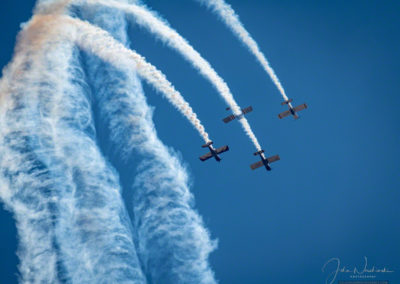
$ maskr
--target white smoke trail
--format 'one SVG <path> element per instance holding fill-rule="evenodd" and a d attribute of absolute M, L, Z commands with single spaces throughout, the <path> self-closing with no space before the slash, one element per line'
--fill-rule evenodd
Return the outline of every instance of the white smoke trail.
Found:
<path fill-rule="evenodd" d="M 107 32 L 84 21 L 67 16 L 59 15 L 55 16 L 51 15 L 36 15 L 29 24 L 33 26 L 40 25 L 52 26 L 52 32 L 57 30 L 56 26 L 63 24 L 69 25 L 76 28 L 65 31 L 64 36 L 78 45 L 83 49 L 95 54 L 104 60 L 115 66 L 121 67 L 126 70 L 135 66 L 139 75 L 156 89 L 162 93 L 170 103 L 174 105 L 189 121 L 195 128 L 206 143 L 210 141 L 209 136 L 205 129 L 189 104 L 167 79 L 164 74 L 155 67 L 146 61 L 145 58 L 133 51 L 128 49 L 123 45 L 110 36 Z"/>
<path fill-rule="evenodd" d="M 131 226 L 120 193 L 119 178 L 114 169 L 109 166 L 98 149 L 89 97 L 82 88 L 79 78 L 84 77 L 75 59 L 64 75 L 61 71 L 56 72 L 57 76 L 67 76 L 68 83 L 75 87 L 72 91 L 57 92 L 53 104 L 62 105 L 62 109 L 53 113 L 57 120 L 56 136 L 65 136 L 56 143 L 61 148 L 60 159 L 68 162 L 64 173 L 77 187 L 66 198 L 65 202 L 61 202 L 60 219 L 57 234 L 60 241 L 59 249 L 69 279 L 74 283 L 146 283 L 137 256 L 135 246 L 133 242 Z"/>
<path fill-rule="evenodd" d="M 168 150 L 159 140 L 152 122 L 152 111 L 147 104 L 140 83 L 133 68 L 123 72 L 108 64 L 105 64 L 94 56 L 88 55 L 87 60 L 87 73 L 96 103 L 94 111 L 103 132 L 103 151 L 119 172 L 121 182 L 125 192 L 133 192 L 133 220 L 135 237 L 142 266 L 150 283 L 205 283 L 210 284 L 216 282 L 207 260 L 209 254 L 215 246 L 210 240 L 201 219 L 191 206 L 192 197 L 189 191 L 186 171 L 173 152 Z M 122 43 L 126 42 L 125 26 L 115 22 L 115 13 L 105 13 L 111 10 L 104 7 L 98 7 L 82 14 L 83 18 L 111 32 Z"/>
<path fill-rule="evenodd" d="M 109 141 L 107 154 L 116 160 L 117 168 L 128 190 L 133 190 L 133 218 L 135 238 L 138 248 L 138 253 L 149 282 L 170 284 L 181 283 L 198 283 L 207 284 L 216 283 L 212 272 L 207 261 L 209 253 L 215 248 L 215 243 L 210 241 L 209 235 L 200 217 L 192 208 L 193 198 L 189 190 L 187 173 L 174 153 L 161 143 L 152 122 L 152 111 L 147 104 L 138 79 L 131 70 L 122 74 L 114 70 L 104 73 L 102 66 L 101 77 L 93 75 L 94 86 L 98 86 L 95 96 L 99 102 L 100 115 L 103 119 L 101 125 L 107 125 L 108 132 L 105 136 Z M 94 74 L 98 67 L 96 61 L 89 61 L 89 68 L 96 68 L 90 72 Z M 134 177 L 133 172 L 137 173 Z"/>
<path fill-rule="evenodd" d="M 285 101 L 288 100 L 284 89 L 279 79 L 270 65 L 264 54 L 260 51 L 259 46 L 249 33 L 244 27 L 244 26 L 240 21 L 238 16 L 235 12 L 232 7 L 223 0 L 197 0 L 205 5 L 218 15 L 238 38 L 242 41 L 256 58 L 261 65 L 268 74 L 273 82 L 275 84 L 282 96 Z"/>
<path fill-rule="evenodd" d="M 113 8 L 118 8 L 126 12 L 135 16 L 136 22 L 149 30 L 158 36 L 171 47 L 177 50 L 206 78 L 212 83 L 219 92 L 224 100 L 231 108 L 235 115 L 241 115 L 241 110 L 234 98 L 228 86 L 205 59 L 181 36 L 174 30 L 144 7 L 134 4 L 130 5 L 114 1 L 89 0 L 85 1 L 79 0 L 65 0 L 64 5 L 73 3 L 78 4 L 96 4 Z M 208 135 L 188 104 L 178 92 L 174 90 L 172 84 L 168 82 L 164 75 L 153 66 L 147 63 L 143 57 L 136 53 L 128 50 L 120 44 L 111 40 L 109 36 L 103 31 L 94 28 L 86 23 L 76 20 L 75 24 L 77 24 L 81 27 L 85 26 L 86 31 L 93 30 L 88 34 L 92 35 L 97 34 L 105 40 L 102 44 L 107 45 L 107 42 L 115 51 L 123 50 L 125 54 L 130 53 L 128 57 L 133 57 L 137 65 L 139 75 L 166 95 L 166 98 L 178 108 L 192 123 L 206 142 L 210 141 Z M 252 142 L 259 152 L 261 147 L 246 118 L 242 116 L 239 120 L 245 132 Z M 109 54 L 103 59 L 110 58 L 112 62 L 116 62 L 117 52 L 112 54 L 111 49 L 101 49 L 101 44 L 89 47 L 92 48 L 98 48 L 94 52 L 99 55 L 101 52 Z M 82 49 L 92 41 L 81 40 Z M 73 19 L 69 18 L 70 22 Z"/>
<path fill-rule="evenodd" d="M 1 169 L 0 178 L 0 198 L 4 203 L 7 209 L 12 212 L 15 219 L 19 240 L 17 255 L 20 259 L 19 268 L 21 281 L 25 283 L 58 283 L 57 270 L 57 253 L 54 247 L 55 233 L 53 227 L 53 216 L 49 207 L 55 202 L 52 202 L 53 196 L 49 195 L 46 190 L 53 182 L 50 176 L 42 166 L 29 146 L 28 141 L 32 133 L 26 128 L 33 125 L 21 117 L 25 116 L 22 111 L 10 120 L 5 117 L 4 108 L 2 108 L 0 136 L 1 136 L 0 157 L 0 165 Z M 3 98 L 3 102 L 9 104 L 17 103 Z M 21 119 L 19 124 L 14 121 L 17 116 Z"/>
<path fill-rule="evenodd" d="M 163 94 L 192 124 L 198 131 L 205 142 L 210 142 L 209 136 L 205 129 L 189 104 L 167 79 L 164 74 L 155 67 L 146 61 L 145 58 L 133 51 L 128 49 L 111 37 L 108 33 L 89 24 L 83 21 L 70 18 L 67 21 L 71 23 L 79 30 L 74 39 L 79 46 L 95 54 L 104 60 L 116 66 L 124 66 L 129 67 L 136 64 L 136 70 L 141 77 Z"/>
<path fill-rule="evenodd" d="M 216 283 L 207 261 L 208 255 L 214 246 L 209 239 L 208 233 L 203 227 L 201 218 L 190 206 L 192 198 L 187 185 L 187 174 L 177 158 L 158 140 L 151 122 L 143 123 L 143 119 L 150 121 L 151 115 L 147 105 L 136 104 L 134 100 L 131 104 L 141 114 L 146 113 L 145 117 L 141 116 L 134 122 L 144 124 L 139 130 L 147 133 L 129 132 L 130 138 L 128 142 L 147 159 L 139 167 L 139 175 L 134 185 L 136 190 L 134 207 L 135 217 L 135 226 L 138 230 L 140 254 L 149 278 L 154 283 Z M 98 254 L 113 248 L 117 250 L 121 249 L 121 243 L 115 246 L 104 247 L 103 238 L 97 239 L 91 247 L 89 242 L 97 235 L 92 228 L 101 228 L 101 223 L 109 230 L 114 227 L 118 237 L 118 221 L 113 216 L 120 216 L 117 211 L 118 200 L 115 196 L 100 198 L 117 200 L 117 204 L 111 203 L 111 211 L 91 208 L 93 200 L 87 196 L 75 197 L 76 190 L 72 188 L 69 195 L 54 200 L 62 214 L 53 234 L 57 237 L 64 236 L 59 248 L 61 255 L 55 255 L 53 265 L 49 265 L 53 274 L 44 271 L 44 277 L 57 276 L 61 258 L 68 276 L 67 280 L 87 282 L 94 278 L 96 283 L 112 278 L 111 283 L 119 283 L 121 279 L 114 277 L 116 268 L 107 256 Z M 53 142 L 63 154 L 55 159 L 60 160 L 68 159 L 71 170 L 66 169 L 67 179 L 73 177 L 74 182 L 85 188 L 84 192 L 99 191 L 106 196 L 107 191 L 118 195 L 118 190 L 111 190 L 115 179 L 112 175 L 107 177 L 109 189 L 104 191 L 97 188 L 106 181 L 99 175 L 106 170 L 99 159 L 89 135 L 83 129 L 90 124 L 90 109 L 62 111 L 64 105 L 72 108 L 88 104 L 81 100 L 74 103 L 73 90 L 56 90 L 50 83 L 48 94 L 57 94 L 58 103 L 50 103 L 52 113 L 59 121 L 45 117 L 53 138 L 66 136 L 66 140 Z M 68 39 L 76 40 L 76 34 L 82 30 L 71 29 L 71 22 L 67 25 L 62 19 L 42 16 L 37 18 L 32 24 L 32 31 L 20 40 L 34 51 L 40 50 L 49 37 L 69 35 Z M 44 82 L 46 86 L 48 77 L 57 80 L 59 76 L 65 78 L 70 71 L 65 65 L 52 62 L 48 68 Z M 37 282 L 36 278 L 45 283 L 58 283 L 57 279 L 40 278 L 34 273 L 46 263 L 41 263 L 36 270 L 28 267 L 26 272 L 34 277 L 32 281 L 28 278 L 27 282 Z M 132 72 L 132 62 L 110 60 L 107 53 L 100 53 L 99 57 L 119 68 L 127 64 Z M 68 131 L 68 124 L 83 127 L 80 131 Z M 82 46 L 91 52 L 98 50 L 91 45 Z M 48 58 L 67 59 L 62 56 L 47 54 Z M 64 69 L 53 74 L 51 67 L 55 66 Z M 49 108 L 48 97 L 39 104 Z M 3 199 L 11 200 L 10 191 L 6 191 Z M 53 253 L 58 250 L 52 247 L 51 237 L 48 250 Z M 82 157 L 78 157 L 79 149 L 88 150 L 87 154 L 83 153 Z M 50 235 L 46 226 L 43 231 L 44 238 Z M 152 204 L 153 194 L 157 196 L 158 204 Z M 87 168 L 76 170 L 82 163 L 87 164 Z M 52 157 L 46 154 L 48 166 Z M 114 213 L 109 216 L 103 218 L 105 212 Z M 51 261 L 43 254 L 43 261 Z M 48 29 L 39 29 L 41 23 Z M 80 213 L 76 216 L 72 213 L 76 210 Z M 31 58 L 36 58 L 35 54 L 30 54 Z M 57 130 L 60 122 L 63 127 Z M 124 130 L 120 124 L 118 130 Z M 122 118 L 129 120 L 132 116 Z M 116 59 L 127 60 L 125 57 Z M 67 101 L 62 100 L 65 96 Z"/>
<path fill-rule="evenodd" d="M 71 41 L 56 42 L 61 38 L 81 32 L 73 29 L 59 18 L 37 17 L 27 28 L 31 30 L 21 37 L 17 51 L 27 56 L 32 62 L 26 63 L 17 56 L 0 84 L 2 108 L 0 112 L 1 121 L 0 137 L 3 146 L 0 145 L 0 184 L 6 186 L 0 190 L 0 196 L 17 218 L 20 237 L 20 252 L 22 281 L 28 283 L 57 283 L 61 282 L 84 283 L 145 283 L 135 263 L 135 252 L 126 223 L 116 175 L 107 165 L 101 156 L 96 145 L 89 101 L 85 99 L 78 85 L 83 82 L 76 67 L 69 67 L 73 58 Z M 149 134 L 132 135 L 132 147 L 150 157 L 142 164 L 135 188 L 139 191 L 135 198 L 135 225 L 140 236 L 140 253 L 153 283 L 216 283 L 207 262 L 208 254 L 214 248 L 199 216 L 189 205 L 192 197 L 188 189 L 186 172 L 179 162 L 156 137 L 154 128 L 150 122 L 142 126 Z M 23 117 L 14 118 L 21 106 L 21 102 L 13 94 L 18 91 L 23 101 L 29 103 Z M 132 62 L 122 62 L 111 60 L 108 53 L 100 53 L 99 57 L 119 67 L 127 63 L 132 71 Z M 132 103 L 132 107 L 139 107 L 139 113 L 146 113 L 145 119 L 150 121 L 148 108 L 143 98 L 144 105 Z M 159 203 L 140 210 L 143 205 L 148 203 L 156 191 Z M 99 51 L 91 45 L 84 45 L 80 39 L 81 46 Z M 33 76 L 30 81 L 23 80 L 24 74 Z M 14 63 L 21 61 L 21 67 Z M 17 89 L 15 82 L 21 82 Z M 151 68 L 147 72 L 155 72 Z M 29 152 L 26 147 L 32 148 Z"/>
<path fill-rule="evenodd" d="M 6 186 L 0 188 L 0 197 L 6 205 L 7 209 L 13 212 L 18 229 L 19 241 L 18 255 L 20 259 L 19 269 L 21 281 L 25 283 L 59 283 L 57 268 L 58 255 L 54 247 L 55 243 L 54 212 L 55 197 L 56 193 L 48 190 L 57 184 L 39 157 L 44 156 L 47 151 L 51 151 L 53 141 L 48 138 L 49 123 L 38 114 L 37 105 L 39 98 L 38 90 L 40 83 L 34 75 L 39 71 L 33 59 L 38 54 L 33 50 L 29 50 L 24 54 L 20 43 L 12 62 L 3 70 L 3 76 L 0 82 L 0 94 L 1 98 L 0 109 L 0 137 L 1 141 L 0 148 L 0 173 L 1 183 Z M 38 136 L 47 142 L 41 148 L 41 152 L 37 151 Z M 25 93 L 28 88 L 29 96 Z"/>
<path fill-rule="evenodd" d="M 139 266 L 131 235 L 130 227 L 119 191 L 118 176 L 108 167 L 97 148 L 88 100 L 79 91 L 79 80 L 72 81 L 80 76 L 77 69 L 70 66 L 73 55 L 73 44 L 56 34 L 62 34 L 72 27 L 64 26 L 52 33 L 52 22 L 48 28 L 27 30 L 21 34 L 14 60 L 6 70 L 0 84 L 1 103 L 0 108 L 0 140 L 0 172 L 1 184 L 7 186 L 0 189 L 0 196 L 10 210 L 14 212 L 20 238 L 20 246 L 19 250 L 21 279 L 24 283 L 57 283 L 65 281 L 75 283 L 145 283 Z"/>
<path fill-rule="evenodd" d="M 224 81 L 211 66 L 209 62 L 204 59 L 182 36 L 173 29 L 164 21 L 160 19 L 153 13 L 146 8 L 135 4 L 130 5 L 114 1 L 88 0 L 81 3 L 102 5 L 103 6 L 120 9 L 129 14 L 134 16 L 136 23 L 145 28 L 160 38 L 164 42 L 172 48 L 180 52 L 184 58 L 188 60 L 203 76 L 209 80 L 218 91 L 227 104 L 231 107 L 232 111 L 237 115 L 241 115 L 241 110 L 234 98 L 228 86 Z M 239 120 L 244 130 L 255 146 L 257 150 L 261 150 L 261 147 L 246 118 L 244 116 Z M 80 3 L 80 1 L 76 2 L 73 3 Z"/>

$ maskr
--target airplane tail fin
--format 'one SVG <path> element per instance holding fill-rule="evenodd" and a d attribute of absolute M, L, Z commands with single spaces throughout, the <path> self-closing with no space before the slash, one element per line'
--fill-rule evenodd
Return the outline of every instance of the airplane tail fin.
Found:
<path fill-rule="evenodd" d="M 201 146 L 202 148 L 206 148 L 214 143 L 211 141 L 209 141 L 209 142 Z"/>

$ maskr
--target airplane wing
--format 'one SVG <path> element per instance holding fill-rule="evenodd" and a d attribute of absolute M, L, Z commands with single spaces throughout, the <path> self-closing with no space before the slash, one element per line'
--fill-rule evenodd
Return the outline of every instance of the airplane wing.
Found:
<path fill-rule="evenodd" d="M 288 110 L 288 111 L 283 112 L 279 114 L 278 115 L 279 118 L 281 119 L 285 117 L 286 117 L 292 113 Z"/>
<path fill-rule="evenodd" d="M 224 122 L 227 123 L 235 119 L 237 117 L 235 115 L 231 115 L 223 119 Z"/>
<path fill-rule="evenodd" d="M 253 110 L 252 106 L 248 106 L 250 107 L 247 107 L 243 109 L 242 108 L 242 113 L 245 114 L 249 113 L 249 112 L 253 111 Z"/>
<path fill-rule="evenodd" d="M 199 158 L 201 161 L 205 161 L 212 157 L 212 153 L 210 152 L 204 155 Z"/>
<path fill-rule="evenodd" d="M 264 165 L 262 161 L 258 161 L 260 162 L 257 162 L 251 165 L 250 166 L 251 169 L 254 170 L 258 168 L 263 166 Z"/>
<path fill-rule="evenodd" d="M 225 152 L 229 150 L 229 148 L 226 144 L 225 146 L 223 146 L 215 150 L 217 154 L 219 154 Z"/>
<path fill-rule="evenodd" d="M 274 155 L 276 156 L 272 156 L 268 158 L 267 159 L 269 163 L 272 163 L 276 161 L 280 160 L 280 159 L 279 155 Z"/>
<path fill-rule="evenodd" d="M 303 110 L 307 108 L 307 105 L 305 104 L 301 104 L 303 105 L 300 105 L 294 108 L 295 111 L 297 112 Z"/>

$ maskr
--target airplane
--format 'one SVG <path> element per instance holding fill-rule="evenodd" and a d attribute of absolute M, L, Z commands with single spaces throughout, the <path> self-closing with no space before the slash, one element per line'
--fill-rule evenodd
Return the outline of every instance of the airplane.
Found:
<path fill-rule="evenodd" d="M 229 150 L 229 147 L 226 145 L 216 149 L 212 146 L 213 142 L 211 141 L 201 146 L 204 148 L 209 148 L 210 152 L 200 157 L 200 160 L 204 162 L 205 161 L 212 157 L 214 157 L 216 161 L 220 162 L 221 160 L 220 156 L 217 154 L 220 154 Z"/>
<path fill-rule="evenodd" d="M 233 120 L 237 118 L 240 119 L 246 114 L 252 111 L 253 110 L 252 106 L 248 106 L 250 107 L 243 108 L 241 111 L 243 112 L 239 115 L 235 115 L 233 114 L 223 119 L 224 122 L 227 123 L 228 123 Z M 226 110 L 230 110 L 231 108 L 229 107 L 227 108 L 226 109 Z"/>
<path fill-rule="evenodd" d="M 286 104 L 289 108 L 290 109 L 286 111 L 279 114 L 278 117 L 281 119 L 291 114 L 296 119 L 300 118 L 299 117 L 297 113 L 298 112 L 302 110 L 307 108 L 307 106 L 305 103 L 294 108 L 291 104 L 291 103 L 293 100 L 292 98 L 281 103 L 282 106 Z"/>
<path fill-rule="evenodd" d="M 279 155 L 272 156 L 265 159 L 264 150 L 259 151 L 254 153 L 255 156 L 259 155 L 261 159 L 262 160 L 251 165 L 250 166 L 251 169 L 254 170 L 260 167 L 265 166 L 265 167 L 267 171 L 271 171 L 271 168 L 269 164 L 274 162 L 280 160 L 280 159 Z"/>

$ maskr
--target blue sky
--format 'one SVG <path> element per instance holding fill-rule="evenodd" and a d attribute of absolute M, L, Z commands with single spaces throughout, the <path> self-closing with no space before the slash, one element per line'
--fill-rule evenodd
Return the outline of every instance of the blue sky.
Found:
<path fill-rule="evenodd" d="M 400 28 L 400 4 L 396 1 L 256 1 L 229 1 L 266 55 L 290 97 L 298 104 L 305 102 L 310 106 L 296 122 L 290 118 L 279 120 L 276 115 L 284 109 L 278 91 L 253 57 L 214 15 L 194 1 L 172 0 L 168 1 L 148 0 L 147 4 L 161 15 L 203 55 L 226 81 L 241 107 L 252 105 L 254 109 L 247 117 L 267 154 L 279 154 L 282 160 L 273 164 L 273 172 L 263 170 L 251 171 L 248 165 L 258 160 L 252 154 L 255 150 L 237 122 L 225 126 L 220 119 L 227 115 L 224 104 L 210 84 L 176 53 L 136 26 L 130 26 L 132 46 L 161 70 L 193 106 L 217 146 L 227 144 L 232 149 L 223 155 L 223 161 L 201 163 L 197 158 L 204 153 L 201 140 L 189 123 L 150 87 L 144 84 L 149 103 L 155 107 L 154 119 L 161 139 L 180 153 L 192 176 L 196 205 L 213 237 L 219 239 L 219 247 L 211 256 L 211 263 L 221 283 L 288 283 L 324 283 L 327 275 L 320 270 L 327 260 L 336 256 L 348 267 L 363 267 L 365 255 L 370 265 L 391 268 L 395 273 L 376 277 L 393 280 L 400 279 L 399 206 L 400 115 L 398 111 L 400 82 L 400 39 L 398 35 Z M 2 1 L 0 66 L 4 66 L 11 58 L 19 23 L 29 19 L 34 1 Z M 0 283 L 16 282 L 16 232 L 11 215 L 1 208 L 0 219 L 3 228 L 0 232 Z"/>

